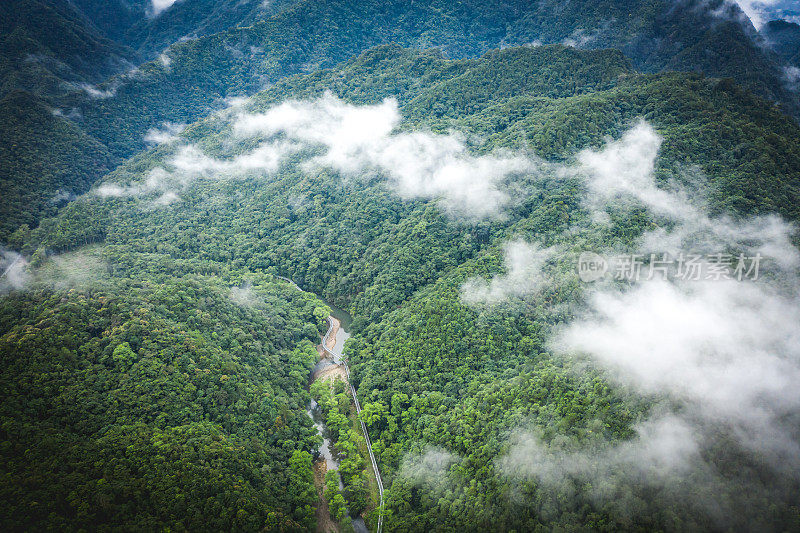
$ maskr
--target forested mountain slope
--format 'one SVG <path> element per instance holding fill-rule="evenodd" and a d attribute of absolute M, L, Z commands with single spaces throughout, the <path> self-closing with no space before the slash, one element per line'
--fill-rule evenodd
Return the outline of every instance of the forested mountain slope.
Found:
<path fill-rule="evenodd" d="M 0 98 L 0 112 L 4 118 L 0 125 L 0 135 L 4 139 L 0 146 L 0 195 L 3 199 L 1 210 L 0 240 L 4 240 L 22 225 L 33 227 L 37 226 L 40 216 L 54 215 L 59 207 L 79 193 L 86 190 L 100 177 L 116 166 L 118 162 L 101 144 L 89 137 L 72 122 L 63 117 L 56 115 L 38 99 L 26 92 L 17 91 Z M 41 157 L 41 153 L 47 153 L 48 157 Z"/>
<path fill-rule="evenodd" d="M 450 60 L 439 53 L 383 45 L 338 67 L 282 80 L 250 101 L 190 125 L 178 138 L 128 160 L 94 189 L 30 232 L 17 232 L 10 240 L 45 277 L 59 257 L 89 253 L 106 263 L 104 284 L 15 291 L 5 313 L 3 375 L 27 375 L 43 364 L 102 368 L 113 390 L 126 391 L 126 366 L 176 379 L 203 358 L 178 354 L 207 349 L 221 362 L 205 381 L 192 382 L 197 397 L 215 395 L 204 418 L 256 455 L 261 442 L 274 443 L 280 424 L 261 414 L 250 390 L 281 382 L 281 420 L 294 420 L 276 459 L 247 455 L 244 465 L 226 461 L 223 477 L 249 471 L 232 496 L 213 500 L 214 528 L 279 529 L 266 508 L 233 510 L 255 490 L 270 491 L 288 475 L 295 490 L 266 505 L 282 520 L 289 505 L 300 509 L 292 525 L 310 527 L 302 488 L 310 467 L 308 428 L 301 422 L 304 379 L 298 373 L 313 357 L 291 348 L 312 335 L 321 315 L 310 300 L 298 310 L 269 274 L 284 275 L 353 312 L 356 336 L 347 349 L 387 488 L 386 530 L 662 529 L 793 528 L 798 480 L 743 444 L 724 416 L 710 424 L 679 395 L 633 387 L 596 366 L 553 353 L 554 331 L 574 319 L 591 295 L 575 274 L 573 261 L 581 250 L 623 250 L 650 233 L 666 238 L 687 221 L 670 218 L 677 207 L 662 198 L 676 187 L 687 192 L 681 206 L 698 204 L 722 227 L 751 228 L 753 215 L 779 213 L 793 222 L 799 218 L 800 152 L 798 125 L 769 103 L 730 83 L 691 74 L 637 74 L 620 51 L 581 51 L 561 46 L 509 48 L 477 59 Z M 103 407 L 90 415 L 82 432 L 60 430 L 66 440 L 91 438 L 93 445 L 34 449 L 36 457 L 54 454 L 80 466 L 69 476 L 51 475 L 57 464 L 22 462 L 23 447 L 4 445 L 9 480 L 35 479 L 42 492 L 6 493 L 5 502 L 18 501 L 14 524 L 90 527 L 99 521 L 128 528 L 139 523 L 192 528 L 207 510 L 183 511 L 196 497 L 157 499 L 181 488 L 161 487 L 164 467 L 140 460 L 97 510 L 82 511 L 78 499 L 35 507 L 31 501 L 67 486 L 100 486 L 105 470 L 84 462 L 83 454 L 121 438 L 141 443 L 144 458 L 150 445 L 184 450 L 184 413 L 165 398 L 162 412 L 140 413 L 150 402 L 121 403 L 123 421 L 107 421 Z M 606 149 L 648 176 L 647 157 L 627 153 L 635 148 L 653 156 L 653 178 L 659 185 L 650 196 L 597 211 L 591 202 L 604 197 L 572 170 Z M 631 469 L 630 453 L 653 430 L 660 443 L 696 442 L 683 433 L 663 435 L 658 421 L 694 416 L 703 439 L 686 456 L 701 457 L 676 479 L 654 447 L 652 470 Z M 564 252 L 544 259 L 546 283 L 505 299 L 503 276 L 514 276 L 513 258 L 553 247 Z M 262 294 L 275 293 L 265 310 L 241 311 L 219 295 L 249 279 Z M 26 344 L 26 328 L 68 323 L 81 342 Z M 65 400 L 49 419 L 30 418 L 24 434 L 36 440 L 75 416 L 75 404 Z M 273 340 L 268 318 L 288 308 L 296 319 L 288 338 Z M 295 366 L 268 366 L 250 358 L 268 342 Z M 554 457 L 555 479 L 528 463 L 509 460 Z M 6 386 L 2 405 L 17 405 L 28 393 Z M 115 312 L 82 319 L 82 308 L 112 304 Z M 593 452 L 605 459 L 598 477 L 582 467 Z M 53 371 L 36 383 L 43 390 L 59 386 L 59 374 Z M 748 233 L 747 243 L 770 237 L 778 225 Z M 235 375 L 239 388 L 220 399 L 218 389 Z M 245 336 L 234 340 L 221 335 L 241 320 Z M 203 460 L 196 469 L 205 480 L 219 463 Z M 147 419 L 142 430 L 128 429 L 126 414 Z M 197 342 L 176 350 L 185 333 L 197 330 Z M 252 293 L 231 292 L 233 302 L 252 302 Z M 56 299 L 62 303 L 41 316 L 38 305 Z M 107 287 L 121 287 L 118 298 L 106 297 Z M 74 393 L 97 390 L 79 381 Z M 129 486 L 149 487 L 129 499 Z M 212 436 L 217 430 L 208 425 L 196 429 Z"/>
<path fill-rule="evenodd" d="M 247 95 L 290 74 L 332 66 L 372 46 L 392 42 L 407 46 L 441 48 L 448 57 L 477 56 L 492 48 L 516 44 L 564 42 L 585 48 L 622 48 L 637 68 L 652 71 L 671 70 L 696 71 L 719 77 L 730 77 L 756 93 L 784 104 L 790 114 L 796 110 L 797 94 L 784 89 L 782 69 L 754 42 L 735 7 L 730 6 L 726 15 L 715 15 L 717 6 L 691 3 L 676 6 L 673 2 L 577 2 L 558 9 L 549 2 L 432 2 L 348 2 L 333 0 L 322 2 L 300 2 L 292 4 L 267 20 L 172 46 L 167 52 L 169 67 L 147 69 L 143 79 L 123 79 L 113 98 L 74 104 L 83 110 L 87 131 L 108 145 L 114 154 L 124 156 L 142 148 L 144 132 L 163 121 L 186 122 L 197 118 L 229 96 Z"/>
<path fill-rule="evenodd" d="M 139 61 L 133 52 L 107 38 L 68 1 L 12 0 L 0 4 L 0 96 L 14 90 L 24 90 L 39 96 L 57 96 L 76 89 L 80 83 L 97 83 Z"/>
<path fill-rule="evenodd" d="M 143 57 L 150 59 L 161 53 L 166 47 L 181 40 L 205 36 L 239 26 L 247 26 L 259 20 L 267 18 L 294 0 L 278 0 L 267 2 L 260 0 L 186 0 L 154 2 L 147 0 L 74 0 L 73 4 L 109 38 L 138 51 Z"/>
<path fill-rule="evenodd" d="M 4 530 L 96 528 L 222 530 L 305 530 L 312 526 L 315 496 L 311 479 L 311 450 L 316 449 L 318 437 L 303 409 L 309 398 L 304 388 L 308 368 L 317 357 L 310 341 L 318 336 L 314 316 L 316 298 L 254 276 L 241 291 L 238 277 L 184 262 L 176 269 L 171 261 L 123 266 L 129 255 L 109 261 L 108 251 L 85 250 L 77 254 L 60 256 L 38 270 L 26 293 L 4 297 L 0 303 L 3 398 L 2 410 L 3 486 L 0 492 Z"/>
<path fill-rule="evenodd" d="M 67 36 L 77 36 L 84 47 L 90 47 L 92 62 L 107 65 L 109 55 L 128 57 L 96 34 L 100 32 L 154 60 L 135 69 L 118 69 L 116 76 L 96 85 L 96 79 L 67 95 L 45 103 L 71 117 L 74 123 L 118 158 L 128 157 L 147 147 L 147 133 L 165 126 L 192 122 L 214 109 L 223 108 L 230 97 L 250 95 L 289 75 L 333 66 L 371 47 L 392 42 L 419 48 L 438 48 L 448 57 L 476 57 L 493 48 L 523 44 L 562 43 L 581 48 L 616 48 L 623 51 L 636 69 L 651 72 L 668 70 L 695 71 L 718 77 L 730 77 L 754 93 L 780 103 L 788 114 L 796 113 L 798 95 L 786 81 L 780 58 L 762 46 L 754 29 L 734 5 L 687 0 L 677 3 L 670 0 L 610 2 L 463 2 L 381 2 L 332 0 L 270 3 L 266 8 L 259 2 L 208 2 L 197 0 L 180 1 L 154 16 L 146 2 L 120 3 L 74 2 L 80 14 L 61 15 L 46 36 L 55 42 L 25 38 L 32 30 L 24 22 L 43 18 L 32 16 L 22 20 L 18 14 L 38 10 L 54 15 L 64 10 L 38 0 L 18 0 L 8 21 L 8 46 L 15 49 L 2 57 L 17 58 L 3 68 L 7 89 L 20 88 L 39 94 L 64 89 L 65 74 L 29 61 L 33 49 L 51 48 L 56 61 L 80 58 Z M 61 155 L 42 149 L 35 154 L 42 166 Z M 37 220 L 41 214 L 33 208 L 23 218 Z M 57 191 L 43 188 L 39 203 Z M 200 36 L 183 42 L 184 36 Z"/>
<path fill-rule="evenodd" d="M 142 17 L 125 33 L 124 42 L 140 51 L 145 56 L 153 56 L 158 54 L 170 45 L 186 38 L 197 38 L 224 31 L 237 26 L 248 26 L 254 23 L 268 18 L 286 6 L 291 4 L 295 0 L 276 0 L 268 2 L 261 0 L 185 0 L 174 3 L 167 9 L 156 16 Z"/>
<path fill-rule="evenodd" d="M 800 24 L 780 20 L 769 22 L 761 31 L 767 40 L 771 48 L 788 63 L 796 66 L 800 64 Z"/>

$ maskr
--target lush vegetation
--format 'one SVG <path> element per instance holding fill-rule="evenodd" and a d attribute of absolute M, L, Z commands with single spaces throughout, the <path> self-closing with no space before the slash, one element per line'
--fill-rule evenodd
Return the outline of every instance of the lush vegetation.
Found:
<path fill-rule="evenodd" d="M 345 510 L 352 516 L 359 516 L 365 511 L 370 502 L 369 488 L 374 476 L 369 461 L 366 450 L 366 442 L 362 434 L 350 393 L 341 379 L 332 379 L 324 381 L 316 381 L 311 388 L 312 395 L 317 402 L 325 420 L 325 424 L 333 443 L 340 462 L 338 471 L 339 477 L 342 481 L 344 494 L 338 490 L 338 477 L 334 474 L 326 475 L 325 496 L 331 506 L 332 516 L 341 521 Z M 335 491 L 332 486 L 332 478 L 336 482 Z"/>
<path fill-rule="evenodd" d="M 281 281 L 168 260 L 137 262 L 126 251 L 94 247 L 42 263 L 28 291 L 0 299 L 2 382 L 2 510 L 4 530 L 97 528 L 104 525 L 129 529 L 217 530 L 234 528 L 241 530 L 305 530 L 313 527 L 315 494 L 310 463 L 320 440 L 305 413 L 308 369 L 318 357 L 309 340 L 317 340 L 320 326 L 314 312 L 321 304 L 311 295 L 299 292 Z"/>
<path fill-rule="evenodd" d="M 4 139 L 0 146 L 0 197 L 4 198 L 0 210 L 0 240 L 5 241 L 11 233 L 23 225 L 35 227 L 41 216 L 55 215 L 58 209 L 77 194 L 88 189 L 98 178 L 108 172 L 117 162 L 102 145 L 85 134 L 70 121 L 57 116 L 28 93 L 17 91 L 0 98 L 0 112 L 4 118 L 0 126 L 0 136 Z M 39 157 L 44 152 L 51 152 L 50 157 Z"/>
<path fill-rule="evenodd" d="M 100 2 L 93 0 L 16 0 L 0 7 L 0 96 L 19 89 L 38 97 L 41 107 L 59 110 L 73 125 L 116 158 L 126 158 L 147 147 L 144 136 L 165 122 L 190 123 L 225 105 L 228 98 L 253 93 L 289 75 L 330 67 L 376 45 L 393 42 L 422 49 L 437 48 L 448 57 L 475 57 L 490 50 L 515 45 L 564 42 L 580 48 L 621 50 L 636 68 L 650 73 L 672 70 L 701 72 L 711 76 L 732 78 L 743 87 L 780 104 L 786 113 L 797 115 L 798 97 L 787 85 L 781 57 L 772 53 L 730 4 L 722 10 L 722 1 L 687 0 L 676 10 L 673 0 L 580 1 L 563 6 L 550 0 L 530 1 L 406 2 L 289 0 L 262 2 L 183 0 L 156 16 L 149 15 L 150 3 L 143 0 Z M 34 169 L 69 165 L 58 145 L 43 145 L 21 157 L 8 139 L 29 144 L 27 128 L 18 128 L 0 142 L 8 158 L 5 164 L 28 174 Z M 9 223 L 14 230 L 22 222 L 35 226 L 43 216 L 52 214 L 46 204 L 60 188 L 59 180 L 45 179 L 46 185 L 30 189 L 31 200 Z M 96 181 L 100 174 L 83 170 L 79 179 L 71 180 L 77 194 L 86 191 L 86 181 Z M 0 110 L 3 121 L 21 110 Z M 152 60 L 133 69 L 143 59 Z"/>
<path fill-rule="evenodd" d="M 61 279 L 46 273 L 58 257 L 90 253 L 105 265 L 97 279 L 77 286 L 52 283 L 2 299 L 3 436 L 5 526 L 71 528 L 304 529 L 313 527 L 311 463 L 318 440 L 305 413 L 307 372 L 316 357 L 307 341 L 319 339 L 321 303 L 272 277 L 283 274 L 353 313 L 355 337 L 347 346 L 364 414 L 387 485 L 387 530 L 669 529 L 712 528 L 707 516 L 643 485 L 629 484 L 613 503 L 599 503 L 576 480 L 551 491 L 531 481 L 514 485 L 495 468 L 514 427 L 532 427 L 564 446 L 592 446 L 626 439 L 651 408 L 652 400 L 623 389 L 598 371 L 575 373 L 568 363 L 548 353 L 546 339 L 551 327 L 569 318 L 566 305 L 583 297 L 575 277 L 567 275 L 571 252 L 586 247 L 628 243 L 654 222 L 645 212 L 626 213 L 608 226 L 595 225 L 582 203 L 583 186 L 575 180 L 532 177 L 520 183 L 528 191 L 501 221 L 468 223 L 446 216 L 434 202 L 400 200 L 380 179 L 352 185 L 330 170 L 307 171 L 300 152 L 275 175 L 196 180 L 173 206 L 154 208 L 140 198 L 81 197 L 35 228 L 16 231 L 8 241 L 31 259 L 39 280 Z M 481 136 L 476 151 L 510 148 L 530 150 L 551 160 L 567 161 L 581 148 L 598 145 L 643 116 L 665 137 L 657 174 L 662 179 L 698 167 L 713 210 L 738 214 L 776 212 L 800 220 L 800 149 L 798 125 L 772 105 L 731 83 L 689 74 L 637 74 L 619 51 L 583 52 L 561 46 L 511 48 L 476 59 L 449 60 L 437 51 L 420 52 L 385 45 L 333 69 L 287 78 L 253 99 L 246 109 L 258 112 L 288 98 L 314 98 L 329 90 L 351 103 L 376 103 L 389 96 L 397 97 L 406 129 L 458 130 Z M 548 290 L 512 309 L 483 313 L 462 305 L 458 288 L 467 277 L 501 271 L 501 244 L 516 235 L 567 249 Z M 368 465 L 348 398 L 340 386 L 314 388 L 342 459 L 343 491 L 324 489 L 333 514 L 375 508 Z M 721 444 L 709 459 L 728 475 L 730 496 L 747 512 L 748 523 L 791 529 L 797 522 L 794 481 L 760 477 L 764 492 L 737 493 L 737 481 L 759 467 Z M 183 136 L 217 157 L 231 157 L 249 149 L 230 140 L 228 119 L 216 114 L 189 127 Z M 428 487 L 405 474 L 409 459 L 432 449 L 449 457 L 446 487 Z M 104 180 L 108 183 L 137 182 L 172 155 L 172 147 L 162 146 L 129 160 Z"/>

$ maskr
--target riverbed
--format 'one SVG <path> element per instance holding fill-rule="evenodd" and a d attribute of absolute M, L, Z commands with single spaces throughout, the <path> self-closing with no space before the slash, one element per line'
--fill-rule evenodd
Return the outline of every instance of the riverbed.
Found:
<path fill-rule="evenodd" d="M 326 368 L 335 366 L 340 361 L 345 341 L 351 336 L 347 330 L 351 322 L 350 314 L 325 302 L 332 310 L 332 315 L 338 323 L 338 327 L 332 328 L 335 332 L 335 337 L 327 347 L 333 356 L 333 360 L 323 358 L 311 371 L 312 382 L 324 373 Z M 333 455 L 332 445 L 319 407 L 313 398 L 307 412 L 318 432 L 323 437 L 323 442 L 319 449 L 320 456 L 324 459 L 328 470 L 338 471 L 340 461 Z M 352 518 L 353 529 L 358 533 L 369 533 L 367 528 L 362 518 L 360 516 Z M 344 488 L 340 476 L 339 483 L 340 490 Z"/>

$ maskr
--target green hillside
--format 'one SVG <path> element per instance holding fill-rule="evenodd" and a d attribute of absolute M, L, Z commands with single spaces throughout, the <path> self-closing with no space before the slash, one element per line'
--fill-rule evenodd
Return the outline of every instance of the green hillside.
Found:
<path fill-rule="evenodd" d="M 0 5 L 0 97 L 13 90 L 26 90 L 38 96 L 56 96 L 65 94 L 81 83 L 98 83 L 109 76 L 129 67 L 137 58 L 133 52 L 103 36 L 70 2 L 62 1 L 49 2 L 38 0 L 11 0 Z"/>
<path fill-rule="evenodd" d="M 182 0 L 156 16 L 147 16 L 148 3 L 46 2 L 39 0 L 19 0 L 6 5 L 0 32 L 0 94 L 19 89 L 47 98 L 40 103 L 69 113 L 74 124 L 118 158 L 127 158 L 146 148 L 145 135 L 167 122 L 179 124 L 196 121 L 212 110 L 223 108 L 230 97 L 253 94 L 287 76 L 332 67 L 376 45 L 395 43 L 409 47 L 441 49 L 446 58 L 476 57 L 492 49 L 513 45 L 563 43 L 585 49 L 620 48 L 635 69 L 649 73 L 673 70 L 701 72 L 714 77 L 731 78 L 745 88 L 780 104 L 787 113 L 797 115 L 797 94 L 787 85 L 780 57 L 766 52 L 753 28 L 742 22 L 738 10 L 720 11 L 719 5 L 689 2 L 678 10 L 668 1 L 576 2 L 561 6 L 545 0 L 530 2 L 345 2 L 339 0 L 294 2 L 213 2 Z M 35 153 L 39 161 L 10 161 L 15 166 L 46 165 L 62 155 L 41 149 Z M 139 57 L 154 59 L 132 70 Z M 50 197 L 58 190 L 48 189 L 41 193 Z M 42 216 L 32 211 L 34 225 Z"/>
<path fill-rule="evenodd" d="M 332 66 L 374 46 L 394 42 L 404 46 L 441 48 L 449 57 L 477 56 L 497 46 L 565 42 L 588 48 L 614 47 L 624 50 L 636 67 L 648 71 L 676 70 L 705 72 L 709 76 L 730 77 L 762 96 L 781 102 L 791 114 L 796 110 L 798 96 L 784 89 L 782 70 L 766 56 L 738 22 L 719 21 L 702 7 L 673 10 L 669 2 L 581 3 L 571 4 L 566 12 L 552 9 L 549 3 L 509 2 L 416 3 L 403 1 L 350 3 L 332 0 L 324 2 L 299 2 L 287 6 L 269 19 L 174 45 L 166 53 L 170 60 L 168 69 L 156 63 L 144 67 L 142 79 L 121 80 L 115 98 L 71 103 L 82 109 L 88 132 L 109 146 L 115 155 L 128 156 L 142 148 L 144 132 L 164 121 L 183 122 L 196 120 L 227 97 L 249 94 L 285 76 Z M 582 41 L 583 32 L 597 36 Z"/>
<path fill-rule="evenodd" d="M 3 376 L 37 376 L 37 391 L 60 391 L 49 403 L 31 402 L 25 379 L 3 391 L 4 412 L 7 507 L 8 527 L 227 529 L 310 529 L 314 523 L 303 507 L 309 500 L 311 434 L 304 412 L 306 370 L 316 357 L 303 348 L 321 324 L 313 297 L 295 303 L 289 287 L 271 282 L 273 274 L 285 276 L 353 313 L 355 338 L 346 348 L 387 489 L 386 531 L 459 531 L 564 529 L 659 530 L 746 528 L 791 529 L 797 524 L 796 479 L 768 468 L 762 458 L 739 447 L 723 426 L 703 445 L 702 454 L 718 475 L 713 494 L 736 511 L 722 521 L 699 503 L 712 495 L 701 470 L 656 486 L 611 468 L 607 478 L 616 498 L 601 498 L 577 476 L 553 487 L 508 476 L 500 466 L 516 428 L 530 426 L 562 449 L 624 444 L 663 401 L 620 384 L 605 372 L 553 355 L 548 344 L 555 327 L 571 319 L 572 307 L 587 298 L 569 263 L 579 249 L 622 248 L 665 222 L 642 206 L 610 212 L 608 225 L 593 220 L 580 179 L 558 174 L 557 166 L 573 164 L 580 149 L 601 147 L 644 118 L 664 139 L 654 174 L 664 183 L 692 171 L 691 191 L 706 199 L 710 212 L 738 217 L 776 212 L 795 222 L 799 217 L 800 148 L 797 124 L 769 103 L 732 83 L 690 74 L 637 74 L 620 51 L 581 51 L 560 46 L 510 48 L 475 59 L 448 59 L 441 53 L 383 45 L 337 67 L 281 80 L 232 114 L 215 114 L 188 127 L 179 141 L 144 152 L 121 165 L 95 188 L 29 233 L 19 232 L 9 240 L 45 274 L 59 254 L 90 253 L 106 264 L 104 281 L 71 288 L 48 287 L 4 299 Z M 302 164 L 321 152 L 312 147 L 290 152 L 273 173 L 252 168 L 232 173 L 209 169 L 174 185 L 156 169 L 179 168 L 174 158 L 184 143 L 197 147 L 221 168 L 257 148 L 259 139 L 237 137 L 232 125 L 240 112 L 263 113 L 290 99 L 311 102 L 334 96 L 356 106 L 374 105 L 395 97 L 402 120 L 393 132 L 445 136 L 456 130 L 475 157 L 504 149 L 544 157 L 542 172 L 523 172 L 512 180 L 517 192 L 499 218 L 467 219 L 449 213 L 438 196 L 403 199 L 379 169 L 363 177 Z M 518 237 L 564 249 L 543 292 L 490 313 L 464 304 L 460 290 L 467 278 L 501 273 L 503 244 Z M 221 296 L 248 279 L 268 303 L 243 312 Z M 429 451 L 444 465 L 440 478 L 414 477 L 408 458 Z M 191 462 L 190 479 L 179 478 L 178 460 Z M 61 366 L 81 377 L 64 387 Z M 88 497 L 100 498 L 97 506 L 82 507 Z M 279 433 L 276 411 L 288 427 Z M 76 465 L 61 476 L 58 464 Z M 48 495 L 73 494 L 65 502 Z"/>
<path fill-rule="evenodd" d="M 42 216 L 54 215 L 66 201 L 85 190 L 117 164 L 118 160 L 109 154 L 105 147 L 85 134 L 72 122 L 60 116 L 55 116 L 50 108 L 44 106 L 39 99 L 27 93 L 18 91 L 11 93 L 0 99 L 0 112 L 4 118 L 0 126 L 0 136 L 4 140 L 0 145 L 0 196 L 4 199 L 1 207 L 0 240 L 6 241 L 8 236 L 22 225 L 35 227 Z"/>

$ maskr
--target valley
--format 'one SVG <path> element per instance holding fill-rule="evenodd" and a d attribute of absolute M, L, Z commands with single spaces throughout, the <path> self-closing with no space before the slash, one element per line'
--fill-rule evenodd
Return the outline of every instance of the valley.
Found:
<path fill-rule="evenodd" d="M 800 528 L 800 232 L 799 27 L 790 3 L 747 3 L 730 0 L 521 1 L 203 0 L 14 0 L 0 7 L 0 509 L 2 531 L 236 531 L 317 532 L 642 531 L 793 531 Z"/>

